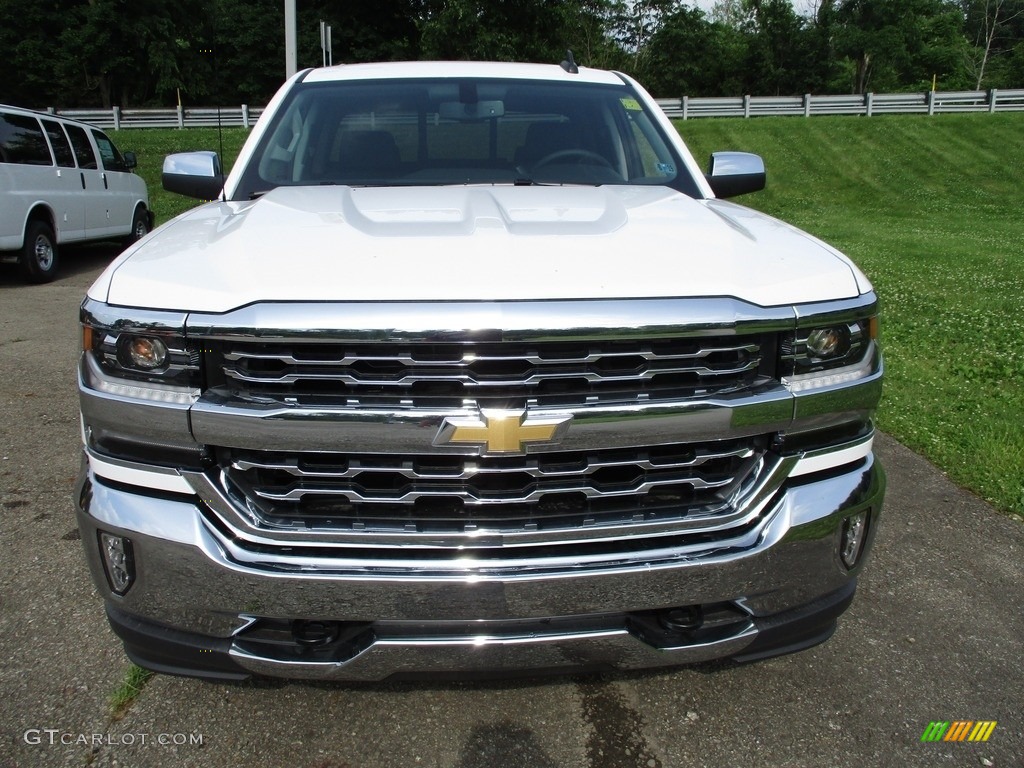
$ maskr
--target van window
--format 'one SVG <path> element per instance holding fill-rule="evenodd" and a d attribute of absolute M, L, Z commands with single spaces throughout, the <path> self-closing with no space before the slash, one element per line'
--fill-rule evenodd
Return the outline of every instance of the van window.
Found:
<path fill-rule="evenodd" d="M 43 119 L 42 122 L 54 153 L 59 167 L 70 168 L 75 168 L 75 161 L 72 148 L 64 131 L 60 124 L 55 121 Z"/>
<path fill-rule="evenodd" d="M 98 147 L 104 169 L 112 171 L 126 171 L 127 169 L 120 153 L 112 142 L 106 135 L 99 131 L 93 130 L 92 133 Z"/>
<path fill-rule="evenodd" d="M 66 128 L 78 162 L 79 167 L 85 169 L 98 169 L 97 159 L 84 129 L 77 125 L 67 124 Z"/>
<path fill-rule="evenodd" d="M 33 165 L 53 165 L 53 161 L 38 120 L 34 117 L 12 114 L 0 114 L 0 162 Z"/>

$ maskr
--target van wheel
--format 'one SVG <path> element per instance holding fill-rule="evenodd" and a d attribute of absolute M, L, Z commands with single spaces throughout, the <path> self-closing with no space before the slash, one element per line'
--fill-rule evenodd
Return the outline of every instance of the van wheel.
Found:
<path fill-rule="evenodd" d="M 22 267 L 28 280 L 34 283 L 43 283 L 52 281 L 56 275 L 58 267 L 58 256 L 55 238 L 52 228 L 45 222 L 36 220 L 29 223 L 26 232 L 21 261 Z"/>
<path fill-rule="evenodd" d="M 131 233 L 124 239 L 123 244 L 126 247 L 137 241 L 146 235 L 150 231 L 149 220 L 146 209 L 140 206 L 135 209 L 132 224 Z"/>

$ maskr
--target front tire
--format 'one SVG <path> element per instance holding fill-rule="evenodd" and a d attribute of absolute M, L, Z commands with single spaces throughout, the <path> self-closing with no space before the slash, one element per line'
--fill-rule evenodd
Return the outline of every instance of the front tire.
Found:
<path fill-rule="evenodd" d="M 47 222 L 36 220 L 30 222 L 26 230 L 21 260 L 21 264 L 28 281 L 35 283 L 43 283 L 52 281 L 56 276 L 58 268 L 58 253 L 53 230 Z"/>

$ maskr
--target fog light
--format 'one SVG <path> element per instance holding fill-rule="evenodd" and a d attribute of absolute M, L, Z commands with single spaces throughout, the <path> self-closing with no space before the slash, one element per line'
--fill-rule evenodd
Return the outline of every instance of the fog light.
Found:
<path fill-rule="evenodd" d="M 701 605 L 692 605 L 669 610 L 659 615 L 659 620 L 663 627 L 671 631 L 683 633 L 699 630 L 703 624 L 703 613 Z"/>
<path fill-rule="evenodd" d="M 867 530 L 868 511 L 866 510 L 846 518 L 843 522 L 840 549 L 840 554 L 842 561 L 846 567 L 852 569 L 857 563 L 862 552 Z"/>
<path fill-rule="evenodd" d="M 131 541 L 123 537 L 101 532 L 99 536 L 100 540 L 100 547 L 103 557 L 107 577 L 113 591 L 117 594 L 122 595 L 130 588 L 135 576 L 134 562 Z"/>
<path fill-rule="evenodd" d="M 328 645 L 338 639 L 339 631 L 339 626 L 337 622 L 295 620 L 292 625 L 293 639 L 301 646 L 312 647 Z"/>

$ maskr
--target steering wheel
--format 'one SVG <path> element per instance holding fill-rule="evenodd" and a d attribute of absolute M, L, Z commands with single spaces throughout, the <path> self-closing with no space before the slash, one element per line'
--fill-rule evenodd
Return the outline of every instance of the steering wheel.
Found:
<path fill-rule="evenodd" d="M 595 152 L 589 150 L 578 148 L 569 148 L 550 153 L 537 161 L 532 166 L 534 171 L 546 165 L 567 159 L 576 158 L 577 162 L 584 160 L 591 160 L 611 170 L 615 170 L 611 163 L 603 156 Z"/>

